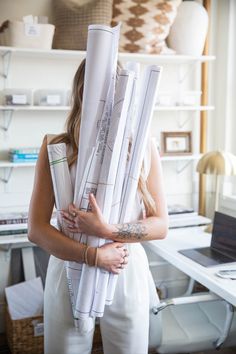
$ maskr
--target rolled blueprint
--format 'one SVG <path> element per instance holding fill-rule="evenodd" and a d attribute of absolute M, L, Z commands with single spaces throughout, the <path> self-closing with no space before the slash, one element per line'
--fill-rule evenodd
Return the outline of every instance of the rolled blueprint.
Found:
<path fill-rule="evenodd" d="M 139 104 L 137 110 L 137 116 L 134 134 L 132 141 L 131 151 L 127 168 L 127 173 L 124 181 L 122 193 L 122 198 L 120 208 L 120 214 L 118 222 L 123 223 L 129 221 L 131 216 L 133 204 L 135 199 L 136 192 L 138 185 L 138 181 L 141 170 L 141 167 L 147 143 L 148 136 L 156 98 L 159 80 L 160 78 L 161 68 L 157 66 L 149 66 L 145 68 L 140 87 L 141 89 L 139 100 Z M 109 281 L 107 294 L 108 298 L 107 302 L 112 301 L 114 294 L 117 279 L 116 275 L 111 274 Z"/>
<path fill-rule="evenodd" d="M 107 136 L 113 104 L 116 78 L 116 72 L 118 48 L 119 30 L 119 26 L 112 28 L 106 26 L 94 25 L 89 26 L 85 72 L 84 88 L 81 123 L 78 160 L 77 166 L 74 197 L 74 202 L 77 207 L 85 210 L 89 210 L 88 195 L 92 191 L 95 195 L 102 162 L 104 155 L 105 140 Z M 88 318 L 89 313 L 85 313 L 84 309 L 77 311 L 77 305 L 73 311 L 75 317 L 81 319 Z M 72 276 L 70 280 L 73 285 L 75 278 L 75 283 L 80 282 L 80 278 L 83 273 L 73 270 Z M 76 303 L 83 303 L 84 295 L 83 286 L 85 282 L 83 280 L 81 288 L 80 285 L 77 290 L 82 289 Z M 87 243 L 87 235 L 76 235 L 81 242 Z M 86 271 L 94 276 L 94 269 L 90 268 Z M 92 298 L 93 294 L 92 292 L 89 297 Z M 87 160 L 89 163 L 86 167 Z M 86 327 L 85 321 L 83 326 Z"/>
<path fill-rule="evenodd" d="M 53 185 L 56 206 L 58 214 L 57 217 L 60 230 L 65 234 L 70 237 L 74 237 L 74 235 L 67 232 L 68 231 L 64 228 L 63 221 L 59 212 L 62 210 L 67 210 L 69 205 L 73 200 L 73 189 L 67 160 L 66 149 L 66 143 L 61 143 L 59 144 L 52 144 L 47 146 L 50 167 Z M 73 311 L 75 308 L 75 304 L 77 296 L 79 282 L 78 277 L 73 277 L 73 272 L 81 272 L 82 265 L 78 263 L 74 262 L 65 262 L 69 292 Z"/>
<path fill-rule="evenodd" d="M 113 200 L 113 196 L 115 185 L 117 181 L 117 172 L 120 161 L 123 157 L 121 154 L 124 133 L 127 122 L 128 112 L 132 97 L 132 93 L 134 78 L 134 73 L 122 70 L 118 76 L 117 81 L 114 103 L 109 131 L 104 154 L 103 164 L 101 170 L 97 193 L 97 201 L 105 218 L 106 221 L 109 222 Z M 95 283 L 96 289 L 90 314 L 94 316 L 97 314 L 103 314 L 106 300 L 106 290 L 109 277 L 109 273 L 100 269 L 96 269 L 96 281 Z M 100 246 L 107 242 L 103 239 L 99 238 L 98 246 Z"/>
<path fill-rule="evenodd" d="M 67 159 L 66 148 L 66 143 L 61 143 L 59 144 L 52 144 L 47 146 L 50 167 L 53 184 L 54 189 L 55 201 L 56 207 L 58 212 L 62 210 L 67 210 L 69 205 L 73 200 L 73 190 L 70 175 Z M 58 213 L 58 221 L 61 229 L 64 231 L 63 222 L 61 218 L 60 213 Z"/>
<path fill-rule="evenodd" d="M 83 97 L 81 124 L 81 132 L 87 132 L 84 134 L 80 134 L 78 160 L 76 175 L 74 198 L 75 203 L 78 199 L 78 195 L 84 169 L 95 143 L 101 119 L 107 98 L 108 91 L 111 86 L 111 81 L 115 82 L 118 48 L 120 25 L 112 28 L 101 25 L 90 25 L 88 28 L 88 34 L 86 60 Z"/>
<path fill-rule="evenodd" d="M 102 166 L 100 166 L 100 174 L 98 182 L 97 177 L 99 170 L 98 165 L 101 160 L 101 153 L 98 155 L 100 142 L 98 138 L 96 150 L 98 154 L 93 154 L 93 160 L 90 162 L 91 172 L 87 177 L 86 186 L 88 182 L 93 185 L 93 189 L 97 187 L 96 199 L 106 221 L 109 222 L 111 208 L 112 204 L 114 187 L 116 178 L 116 174 L 120 156 L 128 109 L 130 104 L 130 100 L 132 96 L 132 91 L 134 75 L 124 70 L 118 76 L 114 104 L 110 120 L 109 128 L 107 132 L 107 138 L 105 142 L 102 160 Z M 108 279 L 108 273 L 103 270 L 90 267 L 84 264 L 83 266 L 76 307 L 76 315 L 80 318 L 85 318 L 89 316 L 103 316 L 106 296 L 106 287 Z M 98 247 L 105 243 L 105 240 L 92 236 L 88 236 L 88 246 Z M 87 188 L 82 185 L 83 190 L 87 190 Z M 99 281 L 99 287 L 97 285 Z"/>
<path fill-rule="evenodd" d="M 129 220 L 131 214 L 137 188 L 140 173 L 148 138 L 151 121 L 156 100 L 157 91 L 161 69 L 159 66 L 152 65 L 145 68 L 142 81 L 139 101 L 137 122 L 132 143 L 127 175 L 123 188 L 122 202 L 120 210 L 120 222 L 125 222 Z"/>

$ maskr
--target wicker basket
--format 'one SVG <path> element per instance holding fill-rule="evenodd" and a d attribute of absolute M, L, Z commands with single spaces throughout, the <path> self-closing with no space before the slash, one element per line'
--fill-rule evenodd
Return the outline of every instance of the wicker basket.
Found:
<path fill-rule="evenodd" d="M 8 344 L 10 348 L 12 354 L 43 354 L 44 350 L 43 344 L 44 342 L 44 338 L 42 329 L 43 317 L 42 315 L 23 319 L 19 320 L 12 320 L 9 313 L 9 312 L 7 307 L 6 314 L 6 332 Z"/>

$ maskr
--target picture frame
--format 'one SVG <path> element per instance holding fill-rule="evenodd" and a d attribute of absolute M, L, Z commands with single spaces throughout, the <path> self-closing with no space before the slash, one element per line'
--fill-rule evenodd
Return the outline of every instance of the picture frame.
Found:
<path fill-rule="evenodd" d="M 175 132 L 171 132 L 167 131 L 169 132 L 161 132 L 161 154 L 164 156 L 189 155 L 193 154 L 192 153 L 192 132 L 190 131 Z"/>

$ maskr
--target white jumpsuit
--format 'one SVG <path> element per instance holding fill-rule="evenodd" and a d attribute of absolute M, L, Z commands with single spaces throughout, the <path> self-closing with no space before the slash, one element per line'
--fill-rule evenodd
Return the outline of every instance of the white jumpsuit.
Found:
<path fill-rule="evenodd" d="M 150 278 L 150 273 L 146 253 L 140 243 L 131 243 L 126 245 L 129 251 L 129 260 L 128 264 L 118 277 L 115 293 L 112 305 L 106 306 L 104 315 L 100 320 L 100 326 L 102 337 L 104 354 L 148 354 L 149 318 L 149 292 L 155 293 L 154 281 Z M 64 266 L 64 262 L 51 255 L 48 267 L 45 287 L 44 308 L 45 336 L 45 354 L 91 354 L 93 337 L 93 331 L 82 336 L 74 326 L 71 307 Z M 137 194 L 131 221 L 139 219 L 142 211 L 141 204 Z M 74 174 L 75 168 L 71 168 L 71 173 L 72 183 L 74 183 L 75 178 Z M 146 159 L 145 168 L 147 177 L 150 166 Z"/>

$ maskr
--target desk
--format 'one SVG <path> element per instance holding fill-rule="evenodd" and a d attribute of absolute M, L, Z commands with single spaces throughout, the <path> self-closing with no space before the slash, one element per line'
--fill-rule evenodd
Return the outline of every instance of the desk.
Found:
<path fill-rule="evenodd" d="M 236 280 L 226 279 L 222 279 L 215 275 L 216 272 L 221 269 L 227 269 L 236 268 L 236 262 L 214 266 L 208 268 L 204 267 L 190 259 L 179 253 L 178 250 L 183 249 L 199 247 L 206 247 L 210 245 L 211 235 L 203 232 L 203 230 L 199 227 L 191 227 L 187 228 L 182 228 L 169 230 L 167 237 L 163 240 L 150 241 L 145 244 L 154 252 L 180 270 L 203 285 L 216 294 L 235 306 L 236 306 Z"/>

